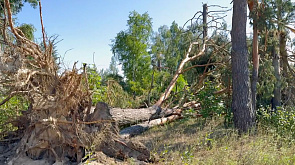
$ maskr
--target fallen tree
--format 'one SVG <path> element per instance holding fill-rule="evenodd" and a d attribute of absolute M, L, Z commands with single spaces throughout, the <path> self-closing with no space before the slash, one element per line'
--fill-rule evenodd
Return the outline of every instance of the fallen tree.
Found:
<path fill-rule="evenodd" d="M 53 44 L 43 36 L 44 50 L 37 44 L 27 39 L 22 32 L 13 25 L 12 17 L 9 0 L 5 0 L 5 6 L 7 10 L 8 21 L 10 29 L 4 30 L 14 36 L 12 41 L 4 41 L 5 45 L 4 52 L 0 54 L 1 82 L 7 90 L 6 94 L 7 98 L 0 102 L 1 106 L 15 96 L 21 96 L 27 99 L 30 105 L 29 109 L 21 116 L 12 122 L 14 126 L 18 126 L 18 137 L 13 138 L 20 138 L 17 148 L 15 157 L 9 163 L 16 164 L 21 161 L 23 157 L 28 157 L 34 160 L 42 159 L 46 160 L 49 164 L 58 163 L 69 163 L 80 162 L 85 155 L 85 150 L 100 151 L 109 156 L 121 159 L 132 157 L 139 160 L 146 161 L 150 161 L 150 153 L 148 149 L 138 142 L 133 142 L 129 140 L 123 139 L 119 136 L 119 130 L 117 125 L 110 115 L 108 106 L 103 103 L 98 103 L 93 113 L 89 113 L 91 104 L 91 94 L 88 89 L 87 77 L 85 72 L 80 73 L 78 69 L 74 66 L 72 70 L 67 70 L 61 74 L 58 74 L 58 68 L 52 55 L 53 51 Z"/>
<path fill-rule="evenodd" d="M 128 124 L 135 123 L 139 121 L 143 121 L 138 124 L 125 128 L 120 131 L 121 137 L 125 138 L 129 138 L 136 135 L 140 134 L 152 127 L 176 120 L 182 118 L 181 112 L 182 112 L 181 108 L 189 107 L 195 109 L 201 109 L 200 105 L 195 101 L 190 102 L 186 102 L 186 96 L 183 97 L 178 106 L 172 109 L 166 109 L 162 108 L 163 103 L 168 99 L 180 75 L 194 68 L 199 67 L 205 67 L 203 74 L 200 77 L 198 81 L 192 88 L 192 92 L 195 94 L 202 89 L 204 81 L 208 75 L 216 70 L 220 69 L 223 65 L 229 64 L 230 59 L 225 57 L 225 61 L 215 62 L 211 62 L 210 58 L 208 59 L 207 64 L 199 65 L 195 65 L 188 67 L 186 67 L 188 63 L 193 61 L 202 56 L 206 54 L 206 50 L 210 47 L 212 54 L 220 54 L 224 56 L 231 53 L 226 49 L 230 42 L 227 42 L 222 45 L 218 45 L 218 43 L 214 43 L 213 39 L 206 35 L 205 34 L 201 40 L 198 35 L 197 40 L 202 41 L 202 43 L 196 42 L 191 42 L 187 51 L 182 60 L 179 64 L 177 69 L 164 93 L 163 92 L 158 100 L 152 107 L 144 109 L 130 109 L 126 110 L 122 109 L 116 109 L 115 111 L 122 115 L 118 117 L 114 117 L 120 123 Z M 205 22 L 203 26 L 217 28 L 214 30 L 225 30 L 216 26 L 207 26 L 207 24 L 215 23 L 219 24 L 218 20 L 222 18 L 220 18 L 215 18 L 208 22 L 209 23 Z M 219 95 L 229 91 L 230 93 L 230 86 L 225 86 L 227 87 L 213 94 Z M 214 69 L 209 70 L 208 67 L 213 65 L 218 66 Z M 192 22 L 193 19 L 198 18 L 196 13 L 190 21 Z M 202 115 L 196 113 L 198 117 L 201 117 Z M 117 116 L 116 112 L 111 115 Z M 229 10 L 219 11 L 222 12 L 226 12 Z"/>
<path fill-rule="evenodd" d="M 21 31 L 14 27 L 12 21 L 9 0 L 5 0 L 5 4 L 7 11 L 10 30 L 16 42 L 12 41 L 5 41 L 6 45 L 5 50 L 1 56 L 0 71 L 4 76 L 1 77 L 1 81 L 7 89 L 7 98 L 0 102 L 0 106 L 4 104 L 15 96 L 22 96 L 26 98 L 30 104 L 29 109 L 21 116 L 12 122 L 18 129 L 20 142 L 17 148 L 16 156 L 11 162 L 16 164 L 21 160 L 20 158 L 27 156 L 32 159 L 44 159 L 51 163 L 58 162 L 80 162 L 85 155 L 85 150 L 90 150 L 94 152 L 102 152 L 109 156 L 121 159 L 132 157 L 139 160 L 146 161 L 151 161 L 148 149 L 139 142 L 130 141 L 129 137 L 137 135 L 156 125 L 161 125 L 181 118 L 181 110 L 177 109 L 163 109 L 161 106 L 169 96 L 179 76 L 196 65 L 185 69 L 186 64 L 205 54 L 206 45 L 209 40 L 205 39 L 203 43 L 192 42 L 169 85 L 156 103 L 151 108 L 135 109 L 124 109 L 114 108 L 110 109 L 105 103 L 98 103 L 95 107 L 91 107 L 91 95 L 87 82 L 87 75 L 84 69 L 82 73 L 74 66 L 72 70 L 67 70 L 61 74 L 57 73 L 58 68 L 52 56 L 52 51 L 53 43 L 46 41 L 44 34 L 43 38 L 44 50 L 40 46 L 25 38 Z M 119 131 L 118 126 L 132 125 L 133 124 L 138 124 Z M 213 64 L 207 63 L 208 66 Z"/>
<path fill-rule="evenodd" d="M 123 129 L 120 132 L 121 137 L 126 139 L 142 133 L 150 128 L 155 126 L 164 124 L 181 118 L 181 110 L 177 109 L 162 109 L 161 106 L 164 101 L 168 98 L 177 81 L 178 77 L 183 73 L 184 67 L 186 63 L 195 59 L 205 54 L 206 45 L 204 42 L 202 49 L 195 55 L 191 56 L 191 51 L 194 45 L 198 45 L 197 41 L 190 44 L 190 45 L 185 57 L 181 62 L 178 68 L 169 85 L 165 91 L 158 100 L 152 107 L 139 109 L 127 109 L 113 108 L 111 111 L 114 120 L 115 120 L 122 126 L 127 125 L 131 125 L 136 123 L 140 123 Z"/>
<path fill-rule="evenodd" d="M 136 124 L 145 121 L 149 121 L 155 119 L 166 117 L 173 115 L 181 115 L 181 112 L 175 109 L 165 109 L 149 107 L 149 108 L 132 109 L 128 109 L 112 108 L 110 111 L 110 113 L 115 121 L 117 122 L 119 126 L 126 126 Z"/>
<path fill-rule="evenodd" d="M 146 131 L 150 128 L 155 127 L 153 126 L 163 125 L 170 122 L 177 120 L 177 119 L 181 119 L 183 117 L 180 115 L 169 115 L 171 116 L 155 119 L 150 121 L 146 121 L 142 123 L 138 124 L 125 128 L 120 131 L 120 134 L 122 138 L 127 139 L 140 134 Z"/>

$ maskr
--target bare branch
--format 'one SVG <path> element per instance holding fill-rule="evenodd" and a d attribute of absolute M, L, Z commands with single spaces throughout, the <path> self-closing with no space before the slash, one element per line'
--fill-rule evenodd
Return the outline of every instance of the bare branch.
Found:
<path fill-rule="evenodd" d="M 46 50 L 47 45 L 46 44 L 46 40 L 45 31 L 43 23 L 42 12 L 41 0 L 39 0 L 39 6 L 40 18 L 42 30 L 43 40 L 43 42 L 45 50 Z"/>

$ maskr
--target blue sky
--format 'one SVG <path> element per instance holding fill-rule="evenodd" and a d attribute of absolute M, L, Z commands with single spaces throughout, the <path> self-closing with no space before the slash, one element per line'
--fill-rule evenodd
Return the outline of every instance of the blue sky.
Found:
<path fill-rule="evenodd" d="M 74 61 L 79 61 L 79 65 L 83 62 L 93 64 L 93 53 L 94 55 L 94 61 L 98 68 L 108 68 L 112 54 L 110 50 L 111 39 L 115 38 L 116 34 L 123 30 L 127 30 L 127 21 L 129 12 L 134 10 L 140 13 L 148 12 L 148 13 L 152 19 L 154 32 L 162 25 L 166 25 L 170 26 L 173 21 L 175 21 L 181 26 L 197 12 L 202 10 L 202 4 L 206 3 L 209 5 L 218 5 L 228 7 L 232 7 L 231 0 L 207 0 L 203 1 L 199 0 L 117 0 L 89 0 L 85 1 L 77 0 L 43 0 L 42 3 L 43 20 L 46 31 L 49 37 L 55 34 L 59 35 L 59 40 L 64 39 L 57 46 L 59 54 L 63 57 L 66 51 L 71 50 L 66 53 L 64 60 L 66 66 L 71 68 Z M 38 8 L 36 9 L 31 8 L 29 5 L 25 5 L 22 11 L 17 16 L 17 23 L 29 23 L 34 25 L 37 30 L 34 37 L 40 40 L 41 36 L 41 28 Z M 231 25 L 231 11 L 226 19 L 229 25 Z"/>

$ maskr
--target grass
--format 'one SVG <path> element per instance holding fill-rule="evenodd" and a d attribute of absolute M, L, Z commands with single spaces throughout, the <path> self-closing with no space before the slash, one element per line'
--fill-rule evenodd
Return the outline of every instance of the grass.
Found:
<path fill-rule="evenodd" d="M 143 134 L 134 138 L 144 143 L 152 152 L 152 155 L 158 159 L 159 161 L 153 164 L 191 165 L 195 164 L 202 165 L 218 164 L 219 165 L 234 165 L 238 164 L 261 165 L 278 165 L 295 164 L 295 144 L 291 143 L 277 135 L 271 129 L 258 126 L 256 133 L 253 135 L 241 135 L 240 137 L 234 129 L 225 129 L 221 118 L 216 118 L 206 122 L 202 119 L 185 119 L 172 123 L 154 128 Z"/>

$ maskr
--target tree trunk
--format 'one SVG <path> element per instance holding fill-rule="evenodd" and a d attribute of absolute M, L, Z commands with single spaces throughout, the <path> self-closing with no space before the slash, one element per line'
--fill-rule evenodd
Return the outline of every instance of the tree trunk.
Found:
<path fill-rule="evenodd" d="M 150 107 L 151 102 L 150 104 L 151 98 L 150 97 L 152 90 L 154 87 L 153 83 L 154 85 L 154 77 L 155 71 L 153 66 L 153 68 L 152 75 L 150 88 L 148 94 L 148 107 Z"/>
<path fill-rule="evenodd" d="M 273 64 L 274 70 L 274 74 L 276 78 L 276 80 L 274 90 L 273 92 L 274 96 L 272 100 L 272 108 L 275 109 L 276 109 L 277 106 L 281 106 L 281 84 L 280 67 L 280 60 L 278 54 L 277 54 L 275 46 L 273 46 L 272 49 Z"/>
<path fill-rule="evenodd" d="M 166 123 L 171 122 L 178 119 L 182 118 L 182 116 L 180 115 L 170 115 L 172 116 L 156 119 L 150 121 L 146 121 L 142 123 L 135 125 L 126 128 L 121 130 L 120 132 L 120 136 L 125 139 L 127 139 L 140 134 L 146 131 L 150 128 L 158 125 L 162 125 Z"/>
<path fill-rule="evenodd" d="M 150 108 L 132 109 L 128 109 L 112 108 L 110 111 L 111 114 L 113 118 L 118 124 L 120 126 L 124 126 L 129 125 L 136 124 L 140 122 L 146 121 L 158 118 L 165 117 L 172 115 L 176 113 L 177 113 L 170 109 L 166 110 L 162 110 L 161 108 L 154 109 L 156 108 L 151 107 Z"/>
<path fill-rule="evenodd" d="M 207 19 L 208 9 L 207 4 L 203 4 L 203 14 L 202 12 L 203 18 L 203 43 L 204 45 L 207 37 L 208 28 L 207 25 Z"/>
<path fill-rule="evenodd" d="M 253 27 L 253 58 L 253 62 L 252 79 L 251 89 L 252 95 L 252 102 L 253 107 L 252 108 L 255 114 L 256 109 L 256 105 L 257 87 L 258 78 L 259 68 L 259 63 L 258 46 L 258 33 L 257 26 L 256 28 L 254 24 Z"/>
<path fill-rule="evenodd" d="M 254 7 L 253 12 L 254 16 L 253 21 L 253 34 L 252 51 L 253 68 L 252 73 L 252 82 L 251 86 L 252 98 L 252 108 L 255 114 L 256 110 L 256 105 L 257 87 L 258 78 L 259 68 L 259 62 L 258 45 L 258 35 L 257 18 L 258 20 L 257 10 L 258 4 L 256 0 L 254 3 L 253 9 Z"/>
<path fill-rule="evenodd" d="M 234 0 L 233 3 L 232 29 L 231 36 L 232 34 L 232 52 L 231 56 L 232 60 L 232 79 L 233 83 L 232 100 L 232 109 L 234 117 L 234 121 L 235 127 L 239 129 L 239 131 L 244 132 L 248 131 L 254 125 L 255 121 L 255 115 L 252 109 L 252 103 L 250 89 L 249 71 L 248 62 L 248 54 L 246 42 L 246 32 L 247 10 L 247 1 L 243 0 Z"/>
<path fill-rule="evenodd" d="M 288 74 L 288 57 L 286 49 L 286 44 L 287 40 L 286 35 L 287 35 L 285 31 L 281 31 L 280 34 L 279 44 L 280 46 L 280 53 L 281 63 L 282 71 L 282 75 L 287 78 Z"/>

